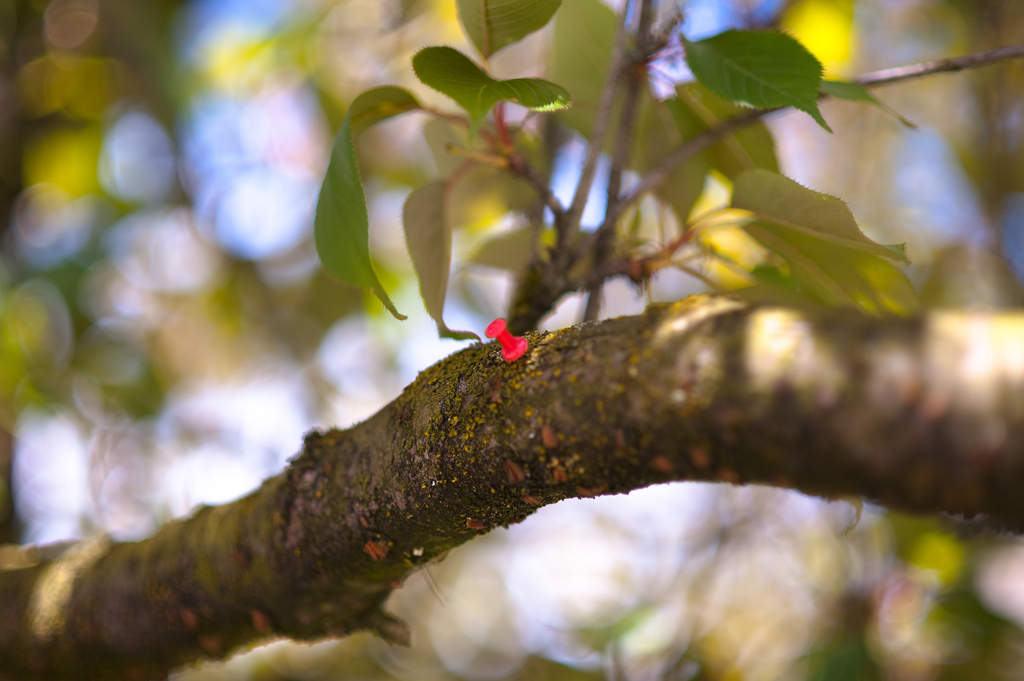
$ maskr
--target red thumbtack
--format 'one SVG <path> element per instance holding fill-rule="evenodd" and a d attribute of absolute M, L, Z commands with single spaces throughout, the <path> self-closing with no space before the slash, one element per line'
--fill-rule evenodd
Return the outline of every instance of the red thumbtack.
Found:
<path fill-rule="evenodd" d="M 505 319 L 499 318 L 489 324 L 485 330 L 485 335 L 489 338 L 496 338 L 502 346 L 501 356 L 505 361 L 512 362 L 519 358 L 526 352 L 528 345 L 528 341 L 522 337 L 515 337 L 511 335 L 507 328 Z"/>

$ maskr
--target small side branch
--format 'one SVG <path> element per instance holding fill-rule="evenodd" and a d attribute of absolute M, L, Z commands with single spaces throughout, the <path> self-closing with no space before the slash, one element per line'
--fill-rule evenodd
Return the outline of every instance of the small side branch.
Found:
<path fill-rule="evenodd" d="M 614 233 L 616 220 L 608 220 L 608 214 L 614 212 L 620 196 L 622 176 L 628 164 L 640 92 L 645 80 L 644 68 L 646 64 L 653 5 L 652 0 L 641 0 L 633 3 L 638 15 L 636 34 L 636 46 L 629 58 L 625 60 L 625 89 L 619 123 L 613 143 L 613 153 L 607 188 L 606 218 L 596 232 L 596 241 L 594 247 L 594 260 L 600 265 L 606 258 Z M 597 318 L 600 308 L 601 291 L 603 287 L 603 279 L 588 288 L 586 307 L 582 321 L 592 321 Z"/>
<path fill-rule="evenodd" d="M 565 209 L 551 189 L 549 183 L 523 156 L 517 154 L 508 157 L 508 167 L 509 171 L 530 183 L 538 193 L 543 201 L 545 206 L 552 211 L 557 226 L 564 219 Z"/>
<path fill-rule="evenodd" d="M 609 62 L 609 70 L 599 100 L 592 127 L 587 156 L 572 201 L 568 210 L 564 228 L 558 235 L 559 249 L 567 249 L 578 229 L 590 189 L 593 183 L 607 130 L 611 122 L 615 95 L 621 81 L 626 35 L 626 16 L 624 12 L 615 38 Z"/>
<path fill-rule="evenodd" d="M 613 224 L 629 209 L 666 180 L 680 165 L 725 137 L 753 124 L 778 109 L 751 110 L 733 118 L 721 122 L 680 145 L 656 167 L 646 174 L 630 191 L 608 206 L 605 218 L 605 224 Z M 1024 57 L 1024 43 L 970 55 L 866 73 L 852 81 L 869 88 L 925 77 L 933 74 L 971 69 L 1013 59 Z M 579 220 L 586 194 L 579 191 L 584 187 L 583 179 L 589 178 L 585 184 L 588 193 L 602 145 L 592 140 L 587 162 L 573 204 L 562 215 L 563 219 L 559 225 L 559 247 L 565 256 L 560 271 L 564 271 L 566 263 L 576 261 L 585 254 L 594 252 L 597 245 L 598 232 L 576 244 L 571 253 L 567 252 L 578 229 Z M 610 74 L 603 95 L 594 129 L 602 132 L 610 122 L 614 85 L 618 82 L 620 74 Z M 562 278 L 544 282 L 545 301 L 555 301 L 564 294 L 579 288 L 579 282 Z M 519 319 L 519 329 L 532 328 L 540 314 L 532 311 Z M 621 35 L 613 56 L 614 63 L 622 63 Z"/>
<path fill-rule="evenodd" d="M 617 210 L 610 209 L 606 219 L 617 219 L 624 212 L 641 200 L 644 196 L 665 181 L 682 163 L 724 137 L 752 124 L 769 114 L 782 109 L 760 109 L 753 110 L 722 122 L 679 146 L 658 166 L 647 174 L 616 206 Z M 867 73 L 852 80 L 859 85 L 869 88 L 915 79 L 939 73 L 952 72 L 976 68 L 1000 62 L 1024 57 L 1024 43 L 966 56 L 928 62 Z"/>
<path fill-rule="evenodd" d="M 959 57 L 931 61 L 918 64 L 881 70 L 865 74 L 854 79 L 854 82 L 865 87 L 875 87 L 914 79 L 938 73 L 953 72 L 977 68 L 1008 60 L 1024 57 L 1024 44 L 998 48 L 985 52 Z"/>
<path fill-rule="evenodd" d="M 723 138 L 756 122 L 764 116 L 778 109 L 771 110 L 752 110 L 739 116 L 724 121 L 679 146 L 659 165 L 642 178 L 631 191 L 620 199 L 614 207 L 610 207 L 605 221 L 614 222 L 627 210 L 665 181 L 681 164 Z"/>

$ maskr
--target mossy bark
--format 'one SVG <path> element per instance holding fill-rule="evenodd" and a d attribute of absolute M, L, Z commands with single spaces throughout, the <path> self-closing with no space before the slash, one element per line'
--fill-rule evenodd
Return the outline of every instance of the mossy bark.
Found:
<path fill-rule="evenodd" d="M 379 610 L 384 598 L 411 572 L 478 534 L 521 520 L 539 507 L 569 497 L 619 493 L 672 479 L 779 485 L 822 496 L 862 495 L 889 506 L 920 512 L 987 513 L 1022 526 L 1024 523 L 1024 315 L 941 313 L 914 319 L 868 317 L 853 311 L 802 312 L 776 308 L 746 308 L 723 298 L 697 297 L 673 305 L 653 306 L 645 314 L 530 335 L 530 349 L 520 361 L 504 363 L 495 344 L 470 346 L 423 372 L 398 399 L 353 429 L 308 433 L 300 453 L 285 471 L 239 502 L 202 509 L 139 543 L 85 542 L 55 560 L 0 571 L 0 679 L 147 679 L 198 659 L 218 658 L 271 636 L 310 640 L 370 629 L 401 642 L 405 627 Z"/>

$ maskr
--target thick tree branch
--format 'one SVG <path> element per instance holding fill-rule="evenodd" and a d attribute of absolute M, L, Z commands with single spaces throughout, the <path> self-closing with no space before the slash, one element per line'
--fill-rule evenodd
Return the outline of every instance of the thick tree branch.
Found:
<path fill-rule="evenodd" d="M 645 314 L 530 335 L 531 349 L 516 363 L 502 362 L 494 344 L 471 346 L 428 369 L 394 402 L 351 430 L 309 433 L 292 465 L 242 501 L 203 509 L 140 543 L 85 543 L 58 559 L 0 572 L 0 679 L 148 679 L 193 660 L 224 657 L 236 649 L 275 635 L 308 641 L 370 628 L 395 641 L 405 638 L 404 627 L 380 611 L 381 602 L 411 571 L 480 533 L 519 521 L 542 505 L 570 497 L 617 493 L 672 479 L 772 484 L 827 497 L 858 494 L 907 511 L 985 513 L 1024 527 L 1024 315 L 945 312 L 914 319 L 869 317 L 853 310 L 809 311 L 744 307 L 730 299 L 704 296 L 650 308 Z"/>

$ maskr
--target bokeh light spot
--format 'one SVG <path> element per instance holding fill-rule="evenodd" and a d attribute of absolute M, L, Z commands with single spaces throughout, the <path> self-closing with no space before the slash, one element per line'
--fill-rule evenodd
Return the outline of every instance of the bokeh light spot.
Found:
<path fill-rule="evenodd" d="M 56 48 L 70 50 L 77 48 L 87 41 L 94 32 L 99 22 L 99 8 L 96 0 L 55 0 L 47 6 L 44 17 L 46 39 Z"/>
<path fill-rule="evenodd" d="M 162 201 L 169 198 L 173 185 L 175 170 L 175 161 L 170 139 L 164 130 L 151 116 L 138 112 L 130 112 L 118 119 L 108 132 L 104 141 L 100 161 L 100 181 L 107 192 L 125 201 L 141 203 Z"/>

